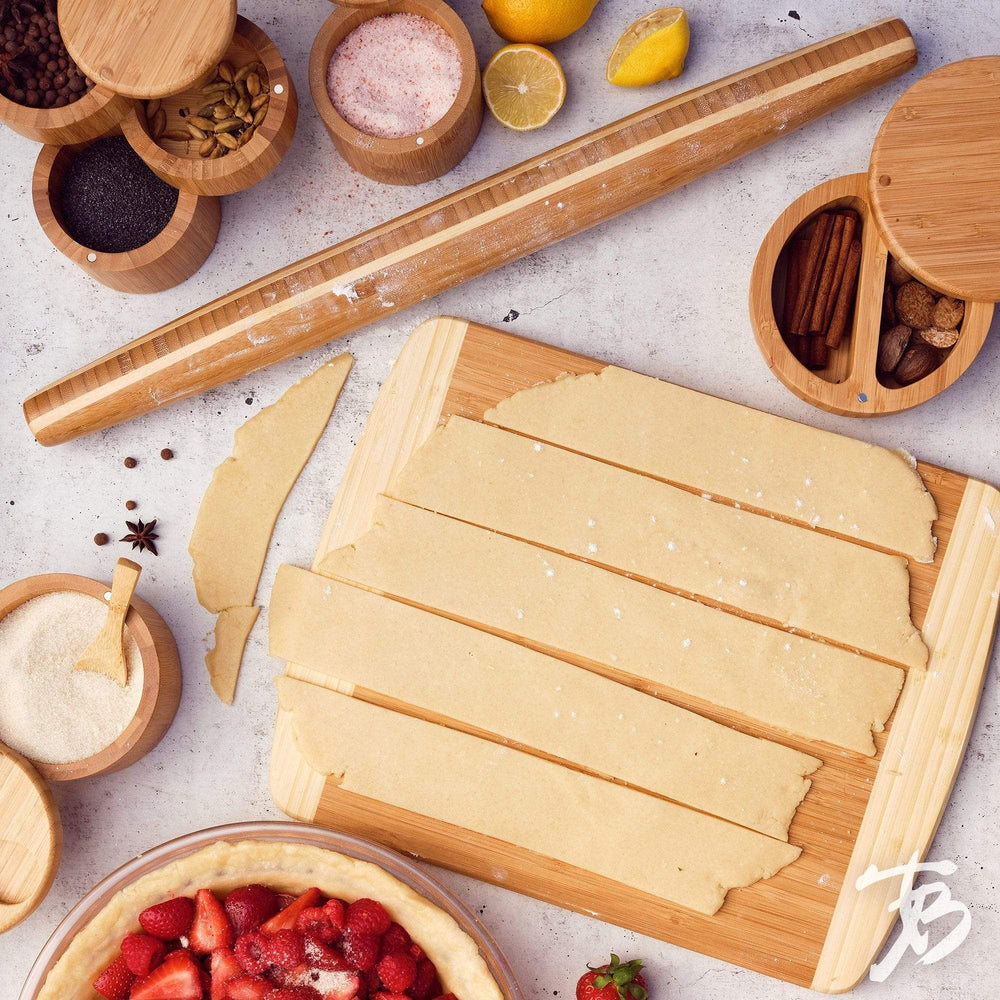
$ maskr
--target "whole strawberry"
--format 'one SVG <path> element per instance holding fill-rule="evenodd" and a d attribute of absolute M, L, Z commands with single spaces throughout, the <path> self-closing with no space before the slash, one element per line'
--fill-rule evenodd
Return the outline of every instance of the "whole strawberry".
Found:
<path fill-rule="evenodd" d="M 599 967 L 588 966 L 589 971 L 583 975 L 577 983 L 576 992 L 577 1000 L 648 1000 L 648 993 L 645 980 L 640 971 L 643 963 L 638 959 L 622 963 L 617 955 L 612 953 L 610 963 Z"/>

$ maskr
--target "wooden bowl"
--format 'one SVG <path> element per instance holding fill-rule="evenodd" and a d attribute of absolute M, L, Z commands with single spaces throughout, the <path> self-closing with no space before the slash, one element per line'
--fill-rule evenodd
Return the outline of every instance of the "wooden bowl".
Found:
<path fill-rule="evenodd" d="M 374 6 L 336 8 L 325 21 L 312 46 L 309 67 L 309 83 L 314 104 L 338 151 L 351 167 L 370 178 L 386 183 L 404 185 L 423 183 L 446 173 L 462 160 L 476 140 L 482 123 L 483 103 L 479 68 L 471 36 L 458 15 L 442 0 L 393 0 Z M 351 31 L 370 18 L 397 12 L 419 14 L 440 25 L 458 44 L 462 68 L 462 81 L 455 101 L 444 117 L 428 129 L 415 135 L 390 139 L 375 137 L 353 127 L 335 109 L 327 91 L 328 68 L 335 49 Z"/>
<path fill-rule="evenodd" d="M 179 656 L 169 628 L 152 606 L 134 595 L 125 621 L 139 648 L 143 665 L 143 689 L 135 716 L 120 736 L 110 745 L 96 754 L 75 762 L 56 764 L 31 761 L 41 776 L 50 781 L 68 781 L 120 770 L 135 762 L 156 746 L 169 728 L 178 707 L 181 691 L 181 674 Z M 34 576 L 18 581 L 0 590 L 0 619 L 30 599 L 53 592 L 73 591 L 89 595 L 106 603 L 107 584 L 78 575 L 56 573 Z"/>
<path fill-rule="evenodd" d="M 858 173 L 830 180 L 808 191 L 789 206 L 772 225 L 759 250 L 751 276 L 749 301 L 751 320 L 757 342 L 769 366 L 786 387 L 802 399 L 822 409 L 845 416 L 880 416 L 907 410 L 938 395 L 966 371 L 982 347 L 991 324 L 994 303 L 967 301 L 959 340 L 939 367 L 915 383 L 902 386 L 876 374 L 883 293 L 888 254 L 886 244 L 869 208 L 867 173 Z M 846 207 L 854 209 L 861 218 L 862 256 L 851 332 L 836 350 L 831 350 L 829 366 L 820 371 L 810 371 L 795 357 L 782 338 L 777 319 L 784 293 L 786 258 L 785 250 L 791 235 L 820 211 Z"/>
<path fill-rule="evenodd" d="M 159 177 L 184 192 L 220 196 L 244 190 L 261 180 L 276 168 L 289 148 L 296 129 L 298 110 L 296 91 L 280 53 L 267 35 L 253 23 L 240 15 L 231 42 L 223 58 L 237 68 L 258 59 L 266 68 L 271 97 L 266 115 L 250 140 L 242 147 L 214 160 L 199 157 L 197 139 L 190 142 L 164 138 L 154 141 L 150 134 L 143 104 L 134 102 L 122 123 L 121 128 L 129 143 Z M 183 120 L 178 111 L 184 107 L 194 114 L 207 102 L 199 89 L 206 81 L 203 77 L 195 87 L 160 101 L 167 114 L 167 131 L 180 130 Z M 216 70 L 213 66 L 207 79 L 214 78 Z"/>
<path fill-rule="evenodd" d="M 60 108 L 32 108 L 12 101 L 0 94 L 0 121 L 16 132 L 35 141 L 55 145 L 85 142 L 113 132 L 131 108 L 132 100 L 97 84 L 79 100 Z"/>
<path fill-rule="evenodd" d="M 57 249 L 99 282 L 123 292 L 146 293 L 161 291 L 179 284 L 200 268 L 216 244 L 221 218 L 220 201 L 180 191 L 175 212 L 164 229 L 151 241 L 132 251 L 117 253 L 96 252 L 79 243 L 69 235 L 61 220 L 59 189 L 73 156 L 88 143 L 63 146 L 46 145 L 42 148 L 35 165 L 32 182 L 32 199 L 36 215 L 45 234 Z"/>

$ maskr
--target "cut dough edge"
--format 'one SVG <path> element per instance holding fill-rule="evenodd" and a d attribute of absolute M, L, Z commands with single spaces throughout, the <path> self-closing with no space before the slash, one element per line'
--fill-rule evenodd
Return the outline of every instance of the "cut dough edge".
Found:
<path fill-rule="evenodd" d="M 233 703 L 243 655 L 247 640 L 260 612 L 260 606 L 226 608 L 217 616 L 214 630 L 215 646 L 205 654 L 205 662 L 212 686 L 219 698 L 226 704 Z"/>
<path fill-rule="evenodd" d="M 75 936 L 47 976 L 37 1000 L 91 1000 L 96 996 L 90 983 L 118 954 L 122 937 L 138 929 L 137 916 L 144 908 L 177 895 L 194 895 L 198 888 L 210 888 L 221 894 L 251 883 L 267 884 L 282 892 L 299 895 L 315 885 L 328 895 L 352 901 L 362 897 L 377 898 L 427 952 L 439 970 L 444 987 L 460 996 L 482 1000 L 505 1000 L 480 953 L 477 944 L 451 916 L 379 866 L 327 849 L 302 843 L 252 840 L 233 842 L 220 840 L 140 877 L 113 896 Z"/>
<path fill-rule="evenodd" d="M 189 545 L 196 591 L 200 605 L 218 614 L 215 625 L 215 646 L 204 658 L 213 688 L 224 703 L 232 704 L 247 638 L 259 611 L 253 603 L 276 521 L 291 490 L 313 452 L 328 423 L 354 360 L 349 354 L 341 354 L 290 386 L 275 403 L 263 409 L 235 430 L 231 455 L 216 467 L 201 502 Z"/>
<path fill-rule="evenodd" d="M 343 790 L 503 841 L 654 895 L 708 916 L 718 911 L 728 890 L 770 877 L 800 856 L 799 848 L 703 814 L 523 753 L 290 678 L 281 676 L 277 680 L 280 708 L 292 713 L 294 738 L 305 760 L 315 771 L 329 776 Z M 378 753 L 341 733 L 378 732 L 380 748 Z M 608 822 L 608 816 L 629 816 L 628 823 Z"/>
<path fill-rule="evenodd" d="M 797 521 L 852 536 L 926 563 L 933 562 L 936 544 L 931 528 L 937 516 L 936 505 L 908 453 L 886 449 L 610 365 L 597 374 L 569 375 L 517 392 L 486 412 L 483 420 L 535 438 Z"/>
<path fill-rule="evenodd" d="M 909 578 L 905 559 L 768 517 L 709 502 L 667 483 L 482 423 L 453 416 L 421 445 L 385 491 L 388 496 L 669 587 L 683 596 L 695 594 L 782 627 L 790 627 L 906 666 L 926 666 L 927 650 L 910 619 Z"/>
<path fill-rule="evenodd" d="M 773 742 L 744 734 L 591 672 L 451 620 L 286 564 L 280 568 L 272 593 L 269 615 L 270 655 L 289 661 L 289 675 L 350 694 L 357 686 L 419 710 L 472 726 L 503 741 L 517 741 L 527 752 L 536 751 L 768 835 L 787 841 L 790 822 L 811 784 L 807 778 L 822 761 Z"/>
<path fill-rule="evenodd" d="M 317 566 L 319 573 L 453 616 L 468 624 L 512 638 L 588 668 L 598 666 L 690 695 L 808 739 L 820 740 L 871 756 L 876 752 L 872 732 L 881 732 L 903 685 L 902 669 L 716 610 L 589 564 L 381 496 L 376 503 L 373 527 L 354 544 L 328 553 Z"/>

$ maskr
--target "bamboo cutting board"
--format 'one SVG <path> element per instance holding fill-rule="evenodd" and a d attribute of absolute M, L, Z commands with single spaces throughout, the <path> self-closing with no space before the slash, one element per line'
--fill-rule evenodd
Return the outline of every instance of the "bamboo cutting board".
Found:
<path fill-rule="evenodd" d="M 1000 492 L 952 471 L 921 464 L 920 472 L 939 505 L 938 550 L 933 565 L 911 565 L 911 609 L 932 654 L 928 670 L 909 673 L 890 725 L 877 737 L 875 758 L 797 739 L 705 703 L 675 700 L 719 722 L 820 756 L 824 762 L 792 824 L 788 839 L 803 849 L 800 858 L 771 879 L 730 892 L 721 911 L 708 918 L 620 884 L 509 844 L 340 790 L 336 781 L 314 771 L 296 748 L 289 713 L 279 710 L 271 766 L 271 790 L 279 806 L 297 818 L 364 835 L 444 866 L 802 986 L 830 993 L 847 991 L 865 976 L 896 918 L 886 909 L 898 891 L 898 879 L 858 892 L 853 887 L 858 875 L 873 863 L 884 869 L 927 851 L 960 766 L 980 696 L 996 624 L 1000 573 Z M 559 376 L 600 371 L 603 363 L 458 319 L 438 318 L 420 326 L 405 345 L 376 403 L 341 484 L 319 546 L 313 568 L 328 551 L 356 540 L 367 528 L 376 496 L 444 417 L 457 414 L 474 419 L 516 391 Z"/>

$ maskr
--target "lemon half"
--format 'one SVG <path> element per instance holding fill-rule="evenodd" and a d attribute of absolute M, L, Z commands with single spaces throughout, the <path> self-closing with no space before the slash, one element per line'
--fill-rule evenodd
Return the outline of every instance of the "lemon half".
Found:
<path fill-rule="evenodd" d="M 606 76 L 609 82 L 619 86 L 632 87 L 642 86 L 679 76 L 683 69 L 690 42 L 689 24 L 685 10 L 680 7 L 669 7 L 656 10 L 630 25 L 617 42 L 608 62 Z"/>
<path fill-rule="evenodd" d="M 491 59 L 483 72 L 483 89 L 487 106 L 500 123 L 509 128 L 520 131 L 536 129 L 548 123 L 562 106 L 566 93 L 566 80 L 558 60 L 548 50 L 532 44 L 513 44 L 500 49 Z"/>

